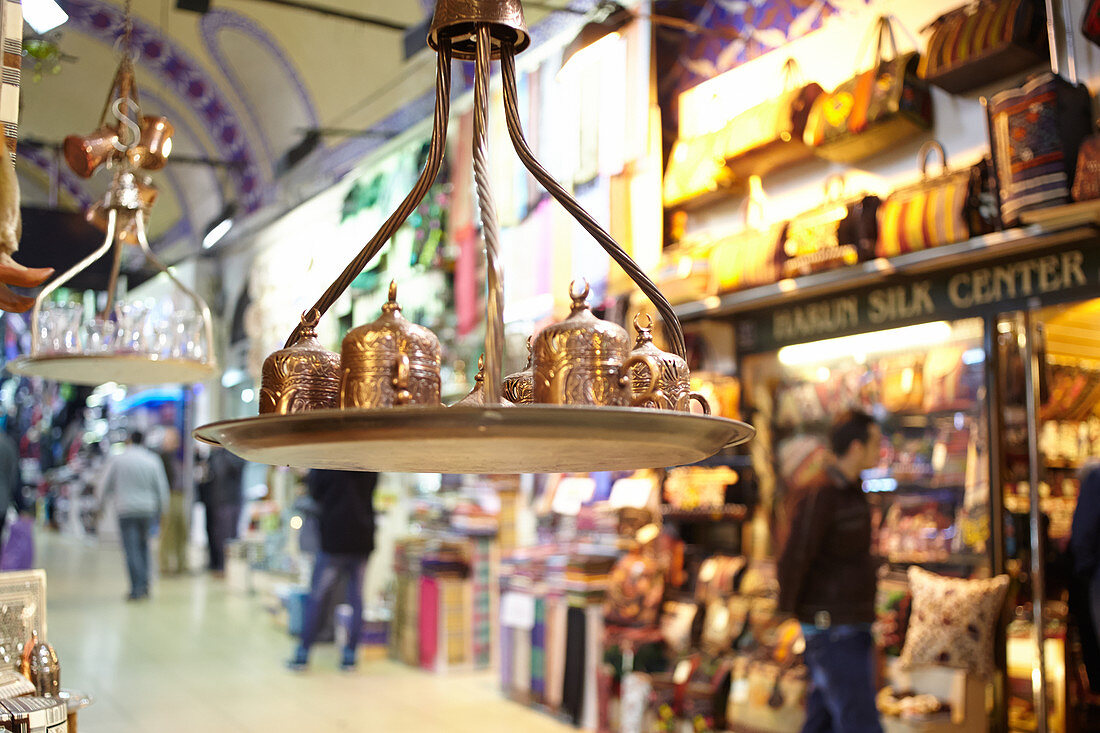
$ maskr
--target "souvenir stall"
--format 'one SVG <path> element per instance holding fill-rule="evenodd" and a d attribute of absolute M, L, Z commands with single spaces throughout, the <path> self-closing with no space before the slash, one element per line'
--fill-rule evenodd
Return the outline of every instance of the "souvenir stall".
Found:
<path fill-rule="evenodd" d="M 673 74 L 679 93 L 663 110 L 679 122 L 663 179 L 668 241 L 660 271 L 689 333 L 725 324 L 732 330 L 745 419 L 758 430 L 748 452 L 757 488 L 750 557 L 771 557 L 784 540 L 790 497 L 820 481 L 829 422 L 846 408 L 867 409 L 887 435 L 878 466 L 862 478 L 875 510 L 876 546 L 886 572 L 879 584 L 880 709 L 889 730 L 986 730 L 1068 730 L 1088 687 L 1077 676 L 1064 550 L 1078 486 L 1075 470 L 1093 447 L 1089 322 L 1097 276 L 1091 97 L 1084 81 L 1095 81 L 1098 57 L 1080 23 L 1084 8 L 1074 3 L 891 3 L 825 11 L 814 19 L 731 10 L 722 19 L 748 34 L 742 47 L 720 57 L 702 41 L 681 54 L 712 63 L 712 78 L 698 78 L 703 62 Z M 736 639 L 721 652 L 732 670 L 729 727 L 748 730 L 798 730 L 805 687 L 792 646 L 745 664 Z M 706 612 L 703 628 L 742 615 L 735 591 L 723 611 Z M 927 625 L 947 594 L 963 594 L 940 630 Z M 838 38 L 865 39 L 850 57 L 836 53 Z M 671 705 L 671 718 L 689 718 L 689 705 Z M 962 630 L 974 625 L 987 630 L 968 640 Z M 1007 660 L 1007 675 L 993 672 L 996 660 Z M 809 183 L 829 178 L 823 194 Z"/>

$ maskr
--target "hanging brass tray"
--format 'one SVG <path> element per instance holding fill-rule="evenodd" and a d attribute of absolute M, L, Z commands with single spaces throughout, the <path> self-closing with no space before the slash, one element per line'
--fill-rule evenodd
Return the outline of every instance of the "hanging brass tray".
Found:
<path fill-rule="evenodd" d="M 59 354 L 50 356 L 34 357 L 22 356 L 5 365 L 12 373 L 25 376 L 36 376 L 49 380 L 80 385 L 96 386 L 108 382 L 130 385 L 141 385 L 202 382 L 214 376 L 217 371 L 217 364 L 178 358 L 161 358 L 155 355 L 137 354 L 107 354 L 97 355 L 69 354 Z"/>
<path fill-rule="evenodd" d="M 756 431 L 748 424 L 723 418 L 641 408 L 583 407 L 533 405 L 496 408 L 464 407 L 321 410 L 291 415 L 267 415 L 212 423 L 193 431 L 198 440 L 224 447 L 247 461 L 307 468 L 438 473 L 524 473 L 629 470 L 690 464 L 707 458 L 723 448 L 749 441 Z"/>

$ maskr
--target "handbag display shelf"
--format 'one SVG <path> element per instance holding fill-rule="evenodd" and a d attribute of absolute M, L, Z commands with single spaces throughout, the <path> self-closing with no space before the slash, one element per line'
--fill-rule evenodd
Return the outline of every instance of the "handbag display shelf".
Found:
<path fill-rule="evenodd" d="M 954 94 L 960 94 L 1008 77 L 1045 62 L 1048 57 L 1047 37 L 1044 31 L 1045 13 L 1041 5 L 1033 0 L 981 0 L 967 3 L 942 15 L 930 24 L 931 36 L 918 73 L 930 83 Z"/>
<path fill-rule="evenodd" d="M 862 47 L 857 57 L 857 74 L 831 92 L 821 95 L 814 104 L 806 125 L 805 142 L 814 147 L 816 156 L 835 162 L 850 163 L 862 160 L 894 146 L 899 142 L 930 128 L 932 124 L 932 103 L 927 82 L 917 76 L 917 70 L 920 58 L 917 52 L 899 54 L 891 20 L 888 16 L 880 16 L 868 32 L 876 38 L 873 62 L 867 69 L 860 67 L 864 53 Z"/>
<path fill-rule="evenodd" d="M 848 267 L 781 281 L 771 284 L 676 306 L 677 316 L 684 321 L 740 313 L 802 299 L 807 299 L 885 283 L 895 276 L 919 275 L 949 268 L 962 268 L 1020 253 L 1077 242 L 1083 243 L 1095 240 L 1098 232 L 1092 226 L 1050 227 L 1035 224 L 991 233 L 954 244 L 905 254 L 890 258 L 877 258 Z"/>
<path fill-rule="evenodd" d="M 878 238 L 876 256 L 886 257 L 962 241 L 994 231 L 997 220 L 996 194 L 988 162 L 953 171 L 947 167 L 945 150 L 938 141 L 928 141 L 921 147 L 918 157 L 921 180 L 893 191 L 882 204 L 878 212 Z M 942 171 L 938 176 L 930 177 L 927 171 L 928 157 L 938 151 Z"/>

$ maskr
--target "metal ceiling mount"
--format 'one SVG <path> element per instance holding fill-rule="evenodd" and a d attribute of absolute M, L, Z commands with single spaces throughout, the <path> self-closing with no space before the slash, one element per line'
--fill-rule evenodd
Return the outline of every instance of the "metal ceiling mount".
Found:
<path fill-rule="evenodd" d="M 515 55 L 530 44 L 520 0 L 439 0 L 427 42 L 438 52 L 434 122 L 426 165 L 409 195 L 307 313 L 311 324 L 320 319 L 375 257 L 423 199 L 439 173 L 445 151 L 449 114 L 452 57 L 475 62 L 473 160 L 477 198 L 487 262 L 486 328 L 481 406 L 393 403 L 404 406 L 314 409 L 296 414 L 270 414 L 209 424 L 194 431 L 196 439 L 223 447 L 250 461 L 301 467 L 402 472 L 487 473 L 523 473 L 650 468 L 693 463 L 753 437 L 753 427 L 734 420 L 673 410 L 571 403 L 508 405 L 502 398 L 504 311 L 499 225 L 489 178 L 488 111 L 491 58 L 500 62 L 507 127 L 514 150 L 527 169 L 612 258 L 650 300 L 664 321 L 670 351 L 686 357 L 684 333 L 673 309 L 661 291 L 615 240 L 536 159 L 524 137 L 518 103 Z M 288 348 L 299 342 L 305 331 L 305 317 L 285 342 Z M 407 357 L 403 378 L 400 369 L 393 377 L 394 388 L 409 374 Z M 581 364 L 569 364 L 561 374 L 576 367 L 584 380 Z M 346 382 L 348 364 L 341 364 Z"/>
<path fill-rule="evenodd" d="M 492 47 L 490 55 L 494 60 L 500 58 L 502 44 L 511 42 L 515 53 L 522 52 L 531 44 L 520 0 L 438 0 L 428 36 L 428 43 L 433 50 L 439 51 L 441 39 L 446 38 L 450 44 L 452 57 L 464 60 L 476 60 L 478 48 L 477 31 L 487 29 Z"/>

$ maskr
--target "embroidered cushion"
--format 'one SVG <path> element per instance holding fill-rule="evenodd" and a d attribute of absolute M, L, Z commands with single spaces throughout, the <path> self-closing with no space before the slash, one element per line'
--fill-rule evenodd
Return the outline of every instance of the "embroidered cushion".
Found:
<path fill-rule="evenodd" d="M 1009 580 L 1005 575 L 985 580 L 971 580 L 943 577 L 914 566 L 907 571 L 912 598 L 910 622 L 899 662 L 904 669 L 928 665 L 936 665 L 965 669 L 972 673 L 989 677 L 993 672 L 993 643 L 996 626 L 1000 616 Z"/>

